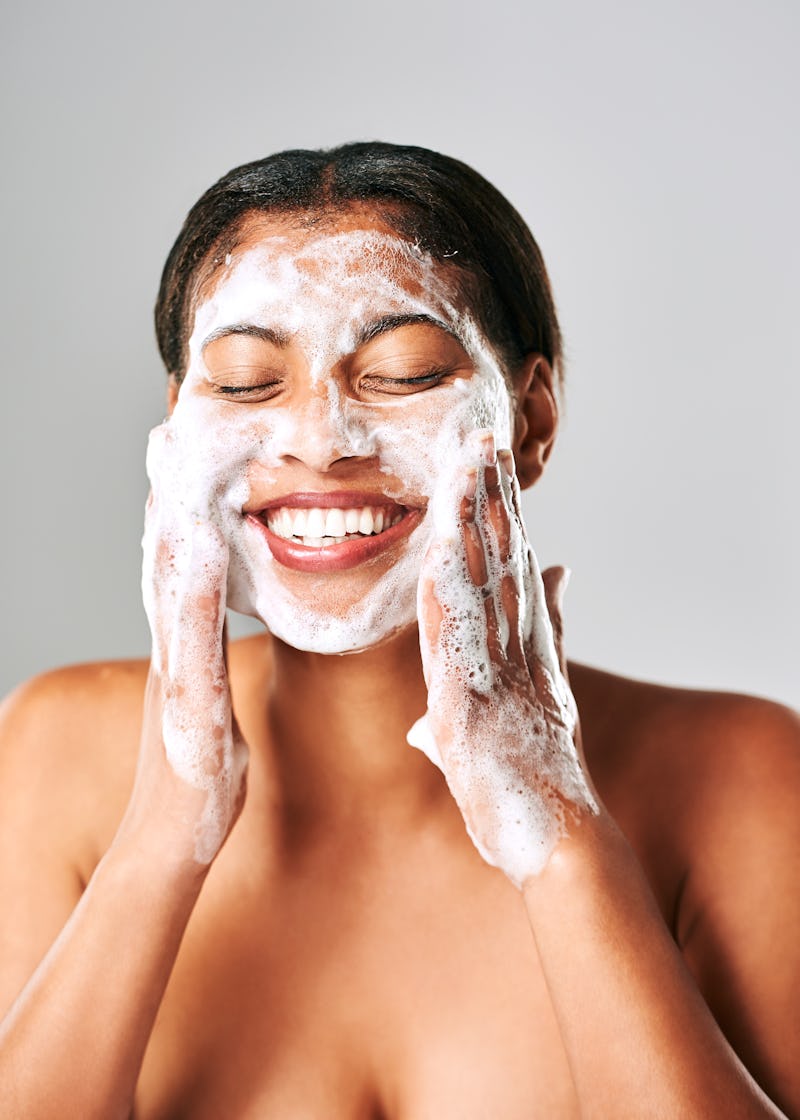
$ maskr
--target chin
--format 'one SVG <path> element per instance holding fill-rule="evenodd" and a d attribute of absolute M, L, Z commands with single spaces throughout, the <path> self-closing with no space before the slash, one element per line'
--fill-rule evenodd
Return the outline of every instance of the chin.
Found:
<path fill-rule="evenodd" d="M 291 600 L 285 595 L 275 594 L 275 589 L 262 589 L 260 594 L 244 597 L 233 592 L 229 594 L 228 606 L 234 611 L 259 620 L 280 641 L 300 651 L 325 655 L 353 654 L 380 647 L 416 626 L 416 587 L 411 587 L 399 597 L 368 595 L 345 612 L 324 609 L 321 605 L 312 605 L 304 601 Z"/>
<path fill-rule="evenodd" d="M 388 646 L 399 639 L 417 631 L 417 623 L 415 618 L 413 621 L 396 626 L 375 640 L 351 648 L 331 650 L 326 652 L 332 655 L 341 656 L 356 655 L 377 650 Z M 305 650 L 305 652 L 320 652 L 318 651 Z"/>
<path fill-rule="evenodd" d="M 420 557 L 408 552 L 401 560 L 379 576 L 372 565 L 373 579 L 355 578 L 355 573 L 338 573 L 325 579 L 301 576 L 300 589 L 291 586 L 277 567 L 254 574 L 252 568 L 234 564 L 229 572 L 228 606 L 237 612 L 259 619 L 276 638 L 299 651 L 328 655 L 352 654 L 382 646 L 416 623 Z M 297 573 L 286 573 L 293 583 L 297 578 Z"/>

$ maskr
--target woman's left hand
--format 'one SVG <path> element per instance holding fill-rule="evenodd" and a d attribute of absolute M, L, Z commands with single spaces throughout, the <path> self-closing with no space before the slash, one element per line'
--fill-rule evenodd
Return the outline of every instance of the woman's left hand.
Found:
<path fill-rule="evenodd" d="M 435 536 L 423 563 L 418 600 L 421 651 L 428 692 L 428 711 L 409 733 L 409 742 L 425 751 L 443 770 L 476 847 L 487 862 L 500 868 L 519 887 L 543 868 L 560 838 L 585 814 L 599 811 L 579 747 L 577 713 L 561 651 L 561 602 L 568 575 L 562 567 L 540 573 L 519 512 L 519 491 L 510 450 L 496 453 L 492 433 L 480 433 L 474 464 L 462 470 L 455 492 L 456 532 Z"/>

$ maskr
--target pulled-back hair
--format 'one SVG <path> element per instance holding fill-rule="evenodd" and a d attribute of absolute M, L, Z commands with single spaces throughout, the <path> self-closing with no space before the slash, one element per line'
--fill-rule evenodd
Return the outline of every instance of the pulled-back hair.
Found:
<path fill-rule="evenodd" d="M 512 378 L 526 355 L 535 351 L 547 358 L 556 373 L 560 374 L 562 343 L 552 293 L 541 252 L 524 220 L 498 190 L 465 163 L 421 147 L 361 141 L 326 150 L 288 150 L 233 169 L 203 194 L 190 211 L 165 264 L 155 311 L 158 346 L 168 372 L 180 380 L 185 370 L 194 298 L 209 269 L 233 248 L 246 219 L 260 212 L 282 214 L 332 214 L 354 203 L 370 203 L 391 228 L 455 270 L 464 299 Z"/>

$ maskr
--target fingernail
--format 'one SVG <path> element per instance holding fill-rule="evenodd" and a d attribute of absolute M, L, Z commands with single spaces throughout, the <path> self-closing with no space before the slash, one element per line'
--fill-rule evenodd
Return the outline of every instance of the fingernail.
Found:
<path fill-rule="evenodd" d="M 558 596 L 559 602 L 559 607 L 563 607 L 563 601 L 572 576 L 572 569 L 568 567 L 564 567 L 559 582 Z"/>
<path fill-rule="evenodd" d="M 506 472 L 510 478 L 513 478 L 515 474 L 515 466 L 513 454 L 510 449 L 504 449 L 497 452 L 498 459 Z"/>
<path fill-rule="evenodd" d="M 477 487 L 477 469 L 471 468 L 465 472 L 465 485 L 464 496 L 471 500 L 475 498 Z"/>
<path fill-rule="evenodd" d="M 484 463 L 489 466 L 495 465 L 497 460 L 496 448 L 494 434 L 490 432 L 482 438 L 482 458 Z"/>

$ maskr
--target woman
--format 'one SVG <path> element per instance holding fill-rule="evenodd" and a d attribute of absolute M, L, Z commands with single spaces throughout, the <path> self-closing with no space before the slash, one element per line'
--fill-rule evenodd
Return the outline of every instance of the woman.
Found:
<path fill-rule="evenodd" d="M 301 1117 L 798 1117 L 799 731 L 795 715 L 764 701 L 647 686 L 571 664 L 561 654 L 563 569 L 539 574 L 518 513 L 518 492 L 541 475 L 556 435 L 561 342 L 546 272 L 533 238 L 507 201 L 467 166 L 422 149 L 360 143 L 327 152 L 289 152 L 232 171 L 194 206 L 166 265 L 157 310 L 158 337 L 169 375 L 169 419 L 151 435 L 143 591 L 154 640 L 151 661 L 69 668 L 32 682 L 6 703 L 2 760 L 3 1020 L 0 1074 L 5 1117 Z M 261 617 L 269 633 L 225 647 L 225 605 Z"/>

